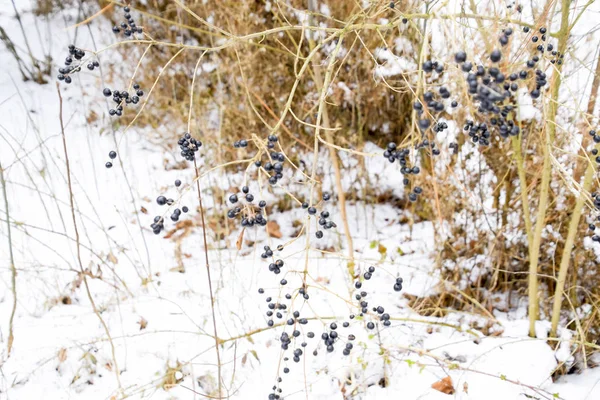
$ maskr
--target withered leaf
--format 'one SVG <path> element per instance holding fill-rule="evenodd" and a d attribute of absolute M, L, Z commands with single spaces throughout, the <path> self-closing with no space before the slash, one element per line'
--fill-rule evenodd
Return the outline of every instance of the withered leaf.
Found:
<path fill-rule="evenodd" d="M 243 241 L 244 234 L 245 232 L 245 228 L 243 228 L 236 242 L 236 247 L 238 251 L 241 250 L 242 245 Z"/>
<path fill-rule="evenodd" d="M 450 376 L 447 376 L 441 380 L 436 382 L 431 386 L 432 388 L 445 394 L 454 394 L 455 390 L 453 386 L 452 381 Z"/>
<path fill-rule="evenodd" d="M 283 236 L 281 232 L 279 224 L 275 221 L 274 220 L 270 220 L 267 224 L 266 229 L 269 236 L 272 237 L 279 239 Z"/>
<path fill-rule="evenodd" d="M 64 362 L 67 358 L 67 350 L 66 348 L 62 348 L 58 351 L 58 355 L 57 356 L 60 363 Z"/>
<path fill-rule="evenodd" d="M 109 253 L 107 257 L 110 262 L 114 264 L 117 264 L 118 262 L 118 260 L 116 256 L 111 252 L 112 253 Z"/>

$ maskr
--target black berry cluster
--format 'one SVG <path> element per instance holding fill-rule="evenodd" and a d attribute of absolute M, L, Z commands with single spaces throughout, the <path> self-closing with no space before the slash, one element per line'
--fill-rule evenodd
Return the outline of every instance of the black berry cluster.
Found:
<path fill-rule="evenodd" d="M 180 146 L 181 153 L 180 153 L 182 157 L 189 161 L 195 161 L 195 153 L 199 151 L 200 147 L 202 146 L 202 142 L 192 137 L 191 134 L 186 132 L 182 136 L 178 141 L 178 145 Z"/>
<path fill-rule="evenodd" d="M 57 78 L 59 81 L 63 81 L 68 84 L 72 83 L 72 78 L 71 76 L 73 73 L 80 72 L 82 67 L 83 61 L 81 60 L 85 57 L 86 53 L 85 51 L 72 45 L 68 45 L 69 55 L 65 58 L 64 67 L 59 68 Z M 92 61 L 87 64 L 87 68 L 91 71 L 100 66 L 99 65 L 98 61 Z"/>
<path fill-rule="evenodd" d="M 228 211 L 228 218 L 233 219 L 240 217 L 242 227 L 262 226 L 267 226 L 267 220 L 263 214 L 266 206 L 266 201 L 262 200 L 255 204 L 254 201 L 255 199 L 253 194 L 251 194 L 248 186 L 242 186 L 242 196 L 243 201 L 240 201 L 238 194 L 233 194 L 229 196 L 229 202 L 236 206 Z"/>
<path fill-rule="evenodd" d="M 115 108 L 109 110 L 109 115 L 114 116 L 122 116 L 123 110 L 125 105 L 132 104 L 137 104 L 140 100 L 140 99 L 144 94 L 143 90 L 140 89 L 140 85 L 136 83 L 133 86 L 133 90 L 135 90 L 135 94 L 129 92 L 125 90 L 121 91 L 115 90 L 114 91 L 108 88 L 103 89 L 104 96 L 108 97 L 112 97 L 113 102 L 117 105 Z"/>
<path fill-rule="evenodd" d="M 409 175 L 416 175 L 421 172 L 419 166 L 410 166 L 407 158 L 410 152 L 408 148 L 403 149 L 399 149 L 394 141 L 387 144 L 387 148 L 382 155 L 391 163 L 398 161 L 401 167 L 400 172 L 404 176 L 403 181 L 404 186 L 408 186 L 410 182 Z M 433 152 L 434 147 L 430 144 L 429 140 L 425 142 L 431 147 Z M 436 148 L 436 154 L 439 154 L 439 152 Z"/>
<path fill-rule="evenodd" d="M 110 151 L 108 155 L 111 160 L 115 159 L 117 157 L 117 153 L 114 151 Z M 112 168 L 113 165 L 111 161 L 108 161 L 105 165 L 106 168 Z"/>
<path fill-rule="evenodd" d="M 248 141 L 244 139 L 237 141 L 234 142 L 234 148 L 246 148 L 248 145 Z"/>
<path fill-rule="evenodd" d="M 431 73 L 435 71 L 436 73 L 440 74 L 444 72 L 444 67 L 442 62 L 432 60 L 428 60 L 424 62 L 423 61 L 422 67 L 423 71 L 427 73 Z"/>
<path fill-rule="evenodd" d="M 126 6 L 123 9 L 124 13 L 123 18 L 124 16 L 124 21 L 119 25 L 115 25 L 112 29 L 115 34 L 119 34 L 122 32 L 125 37 L 130 37 L 136 33 L 144 33 L 142 27 L 137 26 L 130 12 L 130 7 Z"/>
<path fill-rule="evenodd" d="M 323 210 L 319 213 L 318 222 L 319 226 L 323 229 L 329 230 L 338 226 L 333 221 L 329 220 L 330 216 L 330 212 Z M 302 202 L 302 208 L 307 210 L 308 214 L 312 216 L 316 216 L 318 211 L 315 206 L 310 206 L 308 202 Z M 331 195 L 325 191 L 322 196 L 323 201 L 328 201 L 331 199 Z M 323 238 L 324 234 L 320 229 L 315 232 L 315 236 L 319 239 Z"/>

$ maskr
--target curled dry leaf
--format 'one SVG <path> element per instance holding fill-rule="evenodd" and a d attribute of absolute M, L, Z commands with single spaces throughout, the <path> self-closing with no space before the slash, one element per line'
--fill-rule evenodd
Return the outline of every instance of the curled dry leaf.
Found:
<path fill-rule="evenodd" d="M 441 380 L 432 384 L 432 388 L 445 394 L 454 394 L 455 390 L 453 386 L 451 377 L 447 376 Z"/>
<path fill-rule="evenodd" d="M 142 330 L 146 328 L 148 324 L 148 321 L 144 319 L 146 318 L 141 317 L 140 318 L 139 322 L 138 322 L 140 326 L 140 330 Z"/>
<path fill-rule="evenodd" d="M 118 259 L 112 252 L 107 255 L 107 258 L 111 263 L 116 264 L 118 263 Z"/>
<path fill-rule="evenodd" d="M 66 348 L 62 348 L 58 351 L 58 355 L 57 356 L 60 363 L 64 362 L 67 358 L 67 350 Z"/>
<path fill-rule="evenodd" d="M 240 234 L 236 242 L 236 247 L 238 251 L 241 250 L 245 229 L 244 227 L 240 233 Z"/>
<path fill-rule="evenodd" d="M 275 221 L 271 220 L 267 223 L 266 229 L 267 227 L 267 232 L 270 237 L 273 237 L 278 239 L 282 237 L 283 236 L 281 232 L 279 224 Z"/>

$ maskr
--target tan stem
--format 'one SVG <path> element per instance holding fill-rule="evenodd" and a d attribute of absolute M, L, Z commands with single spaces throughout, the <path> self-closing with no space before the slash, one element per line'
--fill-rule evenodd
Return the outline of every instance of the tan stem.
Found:
<path fill-rule="evenodd" d="M 559 323 L 565 284 L 570 262 L 571 254 L 580 221 L 585 200 L 584 193 L 589 192 L 592 183 L 595 170 L 595 165 L 586 159 L 587 165 L 583 183 L 583 188 L 578 197 L 571 218 L 566 239 L 561 258 L 557 283 L 554 299 L 551 323 L 551 336 L 555 337 L 557 332 L 558 324 Z M 600 84 L 600 55 L 597 61 L 591 92 L 586 114 L 591 115 L 595 108 L 597 95 Z"/>
<path fill-rule="evenodd" d="M 528 309 L 529 313 L 529 335 L 535 338 L 535 322 L 538 318 L 539 311 L 538 288 L 538 278 L 537 278 L 542 231 L 545 225 L 545 220 L 548 202 L 551 176 L 551 156 L 550 151 L 553 144 L 556 131 L 556 117 L 558 106 L 558 95 L 561 83 L 561 73 L 563 63 L 557 63 L 553 75 L 547 120 L 545 125 L 543 143 L 543 163 L 541 187 L 539 197 L 539 203 L 534 234 L 530 252 L 529 285 L 529 305 Z M 569 12 L 570 0 L 562 0 L 561 17 L 561 27 L 559 32 L 558 51 L 562 54 L 564 54 L 570 30 L 569 25 Z"/>

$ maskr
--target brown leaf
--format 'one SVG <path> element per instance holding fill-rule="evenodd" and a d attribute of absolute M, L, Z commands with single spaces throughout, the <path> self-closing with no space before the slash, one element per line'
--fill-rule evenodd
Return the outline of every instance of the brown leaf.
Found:
<path fill-rule="evenodd" d="M 143 206 L 141 206 L 140 211 L 144 214 L 148 214 L 148 210 Z"/>
<path fill-rule="evenodd" d="M 247 361 L 247 354 L 247 353 L 243 355 L 245 356 L 243 356 L 241 361 L 242 365 L 245 365 Z"/>
<path fill-rule="evenodd" d="M 316 282 L 325 284 L 326 285 L 330 284 L 330 279 L 325 277 L 318 276 L 316 279 Z"/>
<path fill-rule="evenodd" d="M 148 321 L 144 319 L 146 318 L 140 317 L 140 321 L 139 319 L 138 323 L 140 326 L 140 330 L 142 330 L 146 328 L 148 324 Z"/>
<path fill-rule="evenodd" d="M 241 250 L 245 229 L 246 228 L 243 228 L 236 242 L 236 247 L 238 251 Z"/>
<path fill-rule="evenodd" d="M 281 232 L 279 224 L 275 221 L 273 220 L 268 221 L 268 222 L 266 227 L 268 235 L 271 237 L 277 238 L 278 239 L 282 237 L 283 236 Z"/>
<path fill-rule="evenodd" d="M 108 259 L 111 263 L 116 264 L 118 263 L 118 259 L 114 255 L 113 253 L 109 253 L 107 257 Z"/>
<path fill-rule="evenodd" d="M 58 355 L 57 356 L 60 363 L 64 362 L 67 358 L 67 350 L 66 348 L 62 348 L 58 351 Z"/>
<path fill-rule="evenodd" d="M 463 392 L 468 394 L 468 384 L 469 383 L 465 382 L 463 384 Z"/>
<path fill-rule="evenodd" d="M 454 394 L 455 390 L 453 386 L 452 381 L 450 376 L 447 376 L 441 380 L 432 384 L 432 388 L 445 394 Z"/>

